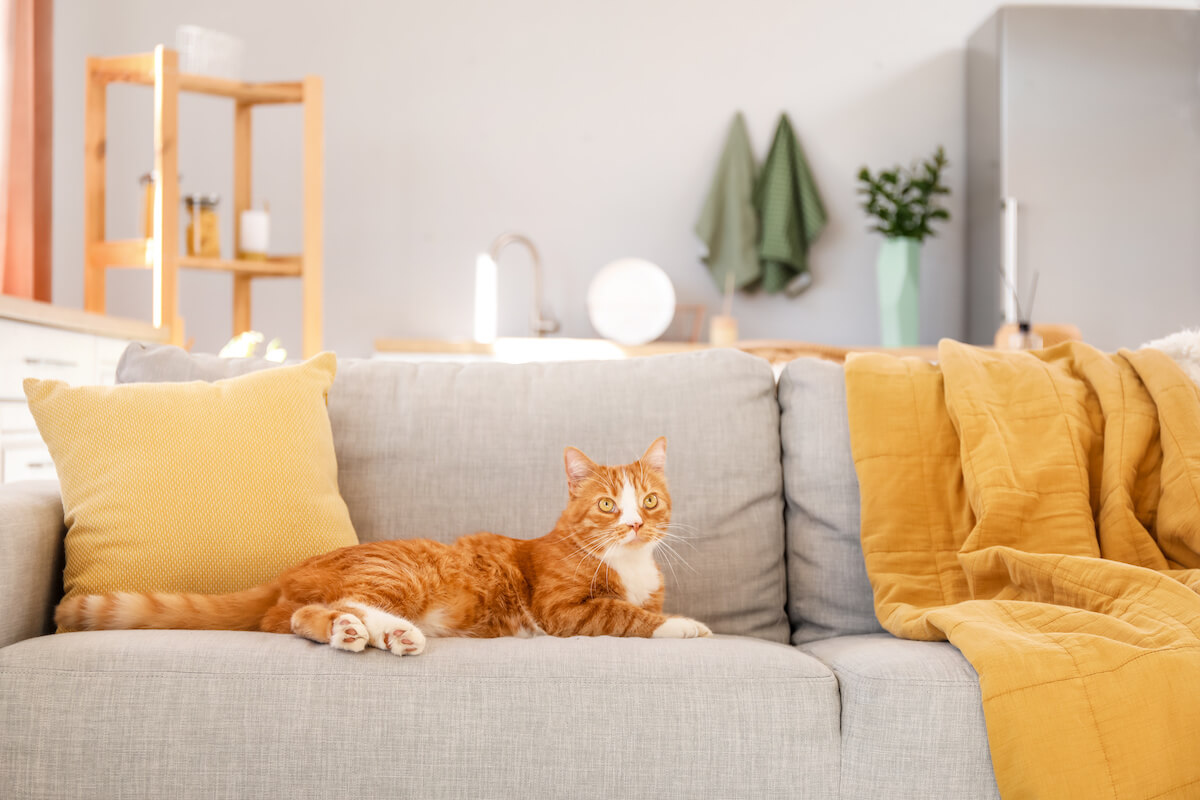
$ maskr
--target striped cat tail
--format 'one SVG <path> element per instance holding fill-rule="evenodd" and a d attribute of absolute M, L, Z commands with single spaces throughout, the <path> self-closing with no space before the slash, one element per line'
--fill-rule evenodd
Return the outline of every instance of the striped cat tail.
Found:
<path fill-rule="evenodd" d="M 280 594 L 279 586 L 273 583 L 235 593 L 219 595 L 112 592 L 105 594 L 78 596 L 62 601 L 56 609 L 55 620 L 61 631 L 136 629 L 249 630 L 257 630 L 264 615 L 276 602 Z"/>

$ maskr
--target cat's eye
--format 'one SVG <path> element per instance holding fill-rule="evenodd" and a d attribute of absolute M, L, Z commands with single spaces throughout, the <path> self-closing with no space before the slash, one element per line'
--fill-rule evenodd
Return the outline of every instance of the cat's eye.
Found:
<path fill-rule="evenodd" d="M 643 504 L 646 509 L 654 509 L 658 504 L 659 500 L 656 494 L 649 494 L 643 499 Z"/>
<path fill-rule="evenodd" d="M 615 502 L 609 498 L 602 498 L 598 503 L 599 509 L 607 513 L 612 513 L 616 507 Z"/>

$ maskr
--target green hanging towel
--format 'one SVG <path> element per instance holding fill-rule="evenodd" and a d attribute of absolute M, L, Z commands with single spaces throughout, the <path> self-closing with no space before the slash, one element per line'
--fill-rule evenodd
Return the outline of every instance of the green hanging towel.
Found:
<path fill-rule="evenodd" d="M 762 229 L 758 250 L 762 266 L 762 288 L 769 293 L 785 292 L 789 296 L 796 296 L 812 285 L 812 276 L 808 262 L 808 249 L 826 224 L 826 213 L 799 142 L 793 131 L 788 116 L 783 114 L 778 124 L 773 143 L 755 187 L 754 202 Z"/>
<path fill-rule="evenodd" d="M 757 249 L 758 222 L 753 200 L 755 174 L 756 168 L 743 115 L 738 112 L 733 121 L 708 196 L 694 230 L 704 246 L 703 261 L 709 268 L 719 288 L 724 291 L 728 274 L 733 274 L 735 288 L 742 288 L 760 279 L 761 271 Z"/>

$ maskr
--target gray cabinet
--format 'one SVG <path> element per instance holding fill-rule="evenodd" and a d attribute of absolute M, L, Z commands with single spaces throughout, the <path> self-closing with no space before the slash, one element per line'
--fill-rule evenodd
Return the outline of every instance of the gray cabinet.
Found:
<path fill-rule="evenodd" d="M 999 273 L 1006 268 L 1026 295 L 1035 271 L 1040 277 L 1033 321 L 1077 324 L 1087 341 L 1106 350 L 1130 347 L 1181 328 L 1200 326 L 1200 12 L 1188 10 L 1068 7 L 1004 7 L 969 39 L 967 58 L 967 104 L 968 338 L 974 343 L 990 343 L 998 326 L 1014 313 Z"/>

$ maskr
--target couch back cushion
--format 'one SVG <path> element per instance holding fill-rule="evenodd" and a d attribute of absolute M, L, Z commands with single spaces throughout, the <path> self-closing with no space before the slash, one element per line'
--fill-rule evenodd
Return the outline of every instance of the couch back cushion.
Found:
<path fill-rule="evenodd" d="M 878 632 L 882 630 L 874 614 L 873 595 L 865 569 L 859 529 L 859 488 L 851 454 L 842 365 L 827 361 L 803 357 L 789 363 L 780 376 L 778 392 L 781 415 L 781 438 L 783 455 L 788 586 L 788 610 L 795 644 L 841 635 Z"/>
<path fill-rule="evenodd" d="M 481 529 L 519 538 L 533 538 L 551 531 L 567 499 L 562 449 L 575 445 L 599 463 L 627 463 L 639 457 L 658 435 L 668 437 L 667 474 L 678 532 L 689 540 L 674 547 L 690 566 L 670 565 L 670 556 L 658 551 L 666 582 L 666 611 L 697 617 L 720 633 L 750 635 L 781 642 L 788 640 L 778 408 L 772 371 L 766 362 L 735 351 L 712 351 L 617 361 L 511 365 L 494 363 L 408 363 L 379 360 L 342 359 L 328 400 L 341 490 L 360 541 L 421 537 L 446 542 Z M 256 359 L 219 359 L 165 346 L 133 344 L 118 365 L 118 382 L 212 380 L 276 365 Z"/>

